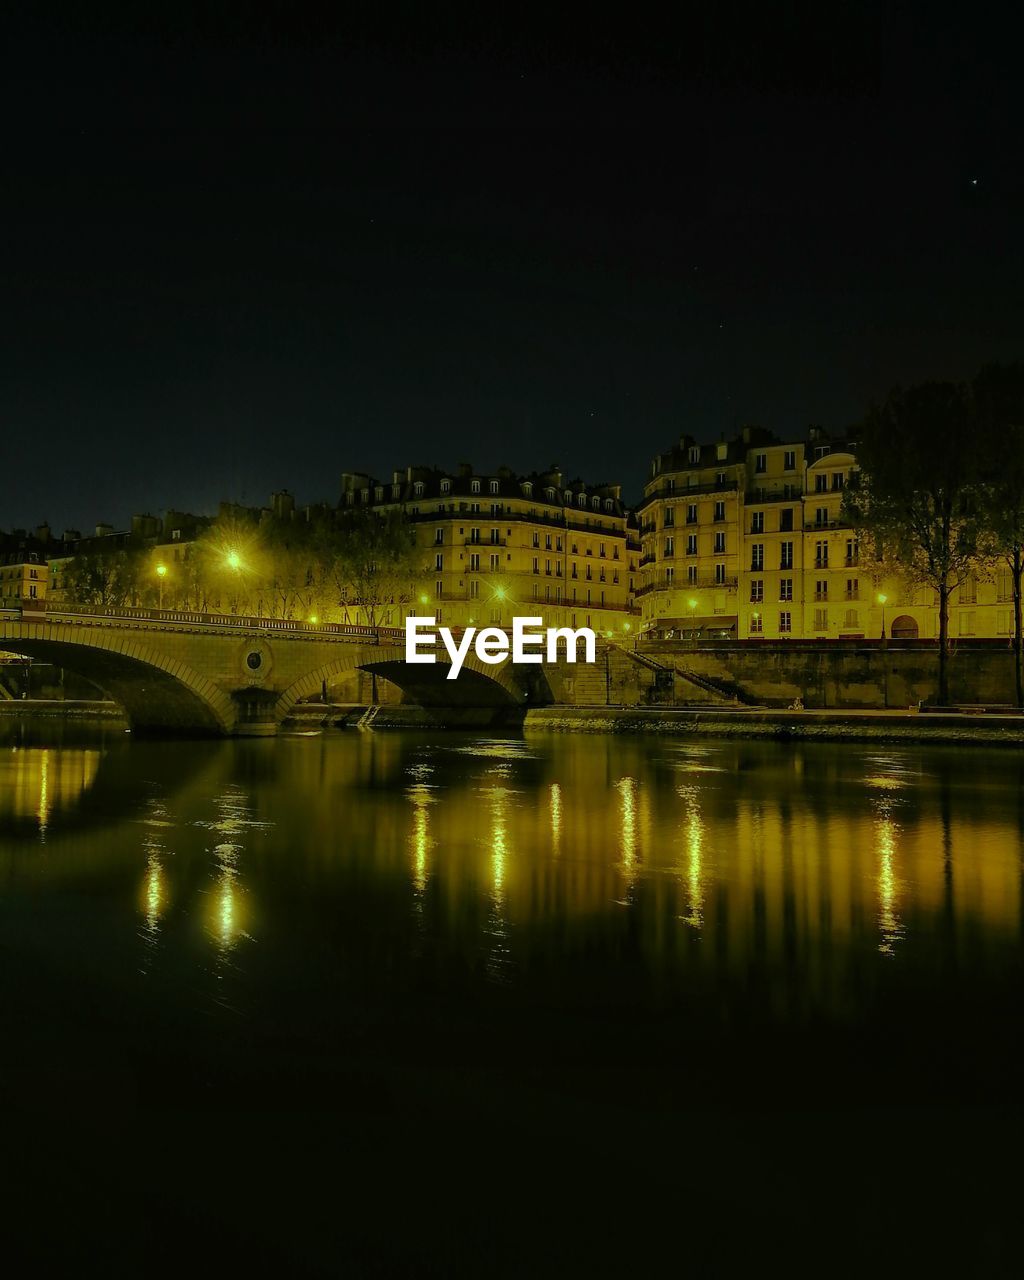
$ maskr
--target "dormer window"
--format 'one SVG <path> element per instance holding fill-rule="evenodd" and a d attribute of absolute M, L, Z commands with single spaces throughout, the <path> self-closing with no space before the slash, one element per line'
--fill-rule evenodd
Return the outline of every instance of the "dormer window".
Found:
<path fill-rule="evenodd" d="M 528 497 L 532 496 L 533 487 L 531 482 L 524 482 L 521 487 L 523 496 Z"/>
<path fill-rule="evenodd" d="M 571 505 L 573 500 L 572 490 L 566 490 L 564 493 L 564 500 L 567 505 Z"/>
<path fill-rule="evenodd" d="M 399 499 L 401 492 L 401 486 L 398 482 L 392 485 L 392 495 L 393 499 Z"/>
<path fill-rule="evenodd" d="M 586 504 L 586 494 L 581 492 L 578 496 L 578 506 L 581 508 L 585 508 Z"/>
<path fill-rule="evenodd" d="M 592 499 L 592 507 L 595 511 L 600 509 L 600 498 L 595 495 Z"/>
<path fill-rule="evenodd" d="M 481 490 L 480 479 L 473 479 L 471 482 L 471 493 L 475 494 L 479 494 Z"/>
<path fill-rule="evenodd" d="M 424 485 L 422 481 L 418 481 L 414 483 L 413 488 L 414 496 L 421 497 L 424 491 Z"/>
<path fill-rule="evenodd" d="M 384 490 L 382 486 L 380 486 L 375 488 L 375 500 L 379 502 L 379 501 L 383 501 L 384 495 Z"/>
<path fill-rule="evenodd" d="M 442 494 L 446 494 L 450 493 L 451 485 L 450 479 L 445 478 L 441 482 L 440 489 Z"/>
<path fill-rule="evenodd" d="M 701 451 L 699 445 L 694 445 L 689 447 L 688 457 L 691 464 L 699 464 Z"/>
<path fill-rule="evenodd" d="M 495 480 L 490 480 L 490 493 L 493 495 L 497 495 L 499 492 L 499 481 Z"/>
<path fill-rule="evenodd" d="M 370 493 L 369 488 L 363 488 L 361 491 L 361 500 L 365 503 L 369 503 Z"/>
<path fill-rule="evenodd" d="M 613 509 L 613 501 L 610 499 L 605 499 L 605 510 L 610 513 Z"/>

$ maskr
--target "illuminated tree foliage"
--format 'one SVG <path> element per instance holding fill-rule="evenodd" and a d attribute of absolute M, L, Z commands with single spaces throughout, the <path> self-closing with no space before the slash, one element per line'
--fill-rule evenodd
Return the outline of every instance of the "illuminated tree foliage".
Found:
<path fill-rule="evenodd" d="M 938 703 L 948 703 L 949 601 L 951 592 L 968 578 L 982 543 L 979 504 L 980 465 L 977 450 L 969 446 L 972 418 L 970 392 L 962 385 L 946 382 L 932 382 L 893 391 L 884 403 L 871 409 L 862 427 L 857 458 L 861 467 L 859 484 L 848 491 L 843 507 L 849 519 L 873 545 L 883 568 L 935 591 L 939 610 Z"/>

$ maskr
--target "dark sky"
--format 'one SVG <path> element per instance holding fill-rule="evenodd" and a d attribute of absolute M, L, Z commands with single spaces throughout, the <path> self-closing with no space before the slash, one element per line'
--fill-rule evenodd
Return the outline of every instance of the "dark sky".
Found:
<path fill-rule="evenodd" d="M 0 526 L 123 524 L 134 510 L 212 509 L 221 497 L 260 503 L 282 486 L 306 500 L 336 498 L 341 470 L 389 471 L 416 462 L 539 469 L 554 461 L 590 480 L 620 479 L 635 498 L 652 455 L 684 430 L 709 440 L 751 421 L 791 434 L 814 422 L 843 429 L 896 382 L 970 375 L 983 360 L 1024 358 L 1024 186 L 1012 36 L 965 12 L 898 21 L 887 7 L 832 5 L 679 11 L 669 25 L 622 8 L 606 26 L 563 19 L 539 28 L 442 5 L 381 9 L 299 27 L 284 6 L 254 26 L 218 8 L 179 6 L 170 25 L 141 17 L 134 29 L 35 24 L 8 44 L 0 413 Z"/>

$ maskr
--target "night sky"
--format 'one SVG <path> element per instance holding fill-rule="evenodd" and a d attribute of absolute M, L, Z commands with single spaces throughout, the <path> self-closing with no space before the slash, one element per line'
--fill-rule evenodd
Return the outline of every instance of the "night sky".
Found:
<path fill-rule="evenodd" d="M 123 525 L 134 510 L 213 509 L 222 497 L 258 504 L 284 486 L 304 500 L 336 499 L 343 469 L 385 476 L 410 463 L 539 469 L 553 462 L 590 480 L 621 480 L 635 500 L 652 456 L 684 431 L 708 441 L 752 421 L 782 433 L 848 426 L 896 382 L 970 375 L 985 359 L 1024 359 L 1024 181 L 1011 33 L 958 26 L 973 14 L 899 23 L 882 8 L 838 5 L 751 11 L 679 12 L 669 27 L 620 9 L 614 21 L 523 27 L 447 7 L 391 8 L 387 30 L 353 14 L 297 28 L 284 7 L 252 28 L 184 6 L 167 27 L 141 17 L 133 30 L 35 24 L 8 44 L 0 415 L 0 527 Z"/>

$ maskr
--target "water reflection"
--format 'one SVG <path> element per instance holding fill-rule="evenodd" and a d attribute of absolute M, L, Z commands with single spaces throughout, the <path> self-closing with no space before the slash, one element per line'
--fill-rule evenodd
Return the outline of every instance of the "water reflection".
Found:
<path fill-rule="evenodd" d="M 116 771 L 102 749 L 19 747 L 0 753 L 0 816 L 18 816 L 0 825 L 0 880 L 9 896 L 26 895 L 45 950 L 48 908 L 76 901 L 76 938 L 101 958 L 112 945 L 100 904 L 122 913 L 129 902 L 146 949 L 142 967 L 170 959 L 239 984 L 288 982 L 330 991 L 346 974 L 375 972 L 381 982 L 440 963 L 503 984 L 528 984 L 579 962 L 579 982 L 625 971 L 666 998 L 715 986 L 719 999 L 748 990 L 754 974 L 772 978 L 774 1017 L 844 1009 L 872 989 L 870 965 L 881 965 L 878 981 L 906 966 L 979 964 L 1019 944 L 1022 922 L 1024 766 L 1013 753 L 863 750 L 815 745 L 813 750 L 763 743 L 680 744 L 594 737 L 504 739 L 377 734 L 215 744 L 197 773 L 192 745 L 136 744 L 118 750 Z M 139 968 L 138 942 L 124 966 Z"/>

